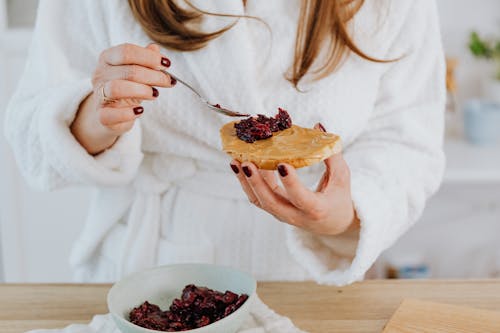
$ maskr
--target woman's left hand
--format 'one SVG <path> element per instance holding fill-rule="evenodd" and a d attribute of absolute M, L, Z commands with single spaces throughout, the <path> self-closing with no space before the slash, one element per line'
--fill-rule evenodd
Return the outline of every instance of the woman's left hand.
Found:
<path fill-rule="evenodd" d="M 324 161 L 326 169 L 315 192 L 308 189 L 301 182 L 294 167 L 284 163 L 277 166 L 283 187 L 279 186 L 274 171 L 258 169 L 253 163 L 245 162 L 240 164 L 236 159 L 231 162 L 231 167 L 236 174 L 251 203 L 273 215 L 279 220 L 317 234 L 328 235 L 337 235 L 358 224 L 351 196 L 350 183 L 350 169 L 340 153 L 337 153 Z"/>

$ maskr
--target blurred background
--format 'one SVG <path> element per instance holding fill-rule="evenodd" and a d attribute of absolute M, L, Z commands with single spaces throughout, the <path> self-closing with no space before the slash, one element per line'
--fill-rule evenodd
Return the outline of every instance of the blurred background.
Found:
<path fill-rule="evenodd" d="M 443 40 L 448 60 L 448 101 L 446 117 L 447 129 L 445 146 L 448 162 L 443 184 L 439 192 L 429 203 L 420 221 L 377 261 L 373 271 L 377 277 L 405 278 L 473 278 L 500 277 L 500 19 L 500 0 L 437 0 L 441 18 Z M 53 193 L 38 193 L 28 188 L 19 173 L 3 135 L 3 121 L 6 104 L 21 75 L 36 13 L 37 0 L 0 0 L 0 281 L 13 282 L 58 282 L 71 281 L 68 257 L 71 245 L 82 226 L 89 202 L 89 188 L 67 189 Z"/>

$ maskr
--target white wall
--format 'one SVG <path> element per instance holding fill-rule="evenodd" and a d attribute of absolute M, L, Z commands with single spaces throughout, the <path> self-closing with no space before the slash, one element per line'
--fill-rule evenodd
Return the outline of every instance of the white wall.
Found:
<path fill-rule="evenodd" d="M 500 0 L 437 0 L 441 18 L 441 24 L 443 41 L 447 55 L 459 58 L 459 66 L 457 72 L 457 79 L 459 84 L 458 99 L 460 102 L 467 98 L 482 96 L 481 83 L 485 76 L 493 74 L 491 66 L 483 61 L 479 61 L 472 57 L 467 47 L 469 34 L 472 30 L 476 30 L 481 34 L 488 36 L 496 36 L 500 38 Z"/>

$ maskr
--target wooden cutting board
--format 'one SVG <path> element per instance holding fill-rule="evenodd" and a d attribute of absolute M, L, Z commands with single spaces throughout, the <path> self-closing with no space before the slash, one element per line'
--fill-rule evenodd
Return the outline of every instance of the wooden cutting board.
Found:
<path fill-rule="evenodd" d="M 398 308 L 385 327 L 382 333 L 500 333 L 500 312 L 437 303 L 412 299 L 405 299 Z"/>

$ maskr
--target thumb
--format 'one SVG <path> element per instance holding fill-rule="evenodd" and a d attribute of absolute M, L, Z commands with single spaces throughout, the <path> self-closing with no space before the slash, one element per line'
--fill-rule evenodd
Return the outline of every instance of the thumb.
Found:
<path fill-rule="evenodd" d="M 348 166 L 341 153 L 337 153 L 324 160 L 324 162 L 331 179 L 332 179 L 334 184 L 341 186 L 345 186 L 350 185 L 350 170 Z"/>
<path fill-rule="evenodd" d="M 148 44 L 146 48 L 159 53 L 160 51 L 160 46 L 159 48 L 158 44 L 154 43 L 149 43 L 151 44 Z"/>
<path fill-rule="evenodd" d="M 329 177 L 328 177 L 333 183 L 337 185 L 344 186 L 350 185 L 350 170 L 348 166 L 341 153 L 340 152 L 331 156 L 324 160 L 325 165 L 327 170 L 326 171 Z M 323 132 L 328 132 L 325 128 L 321 123 L 317 123 L 314 127 L 314 129 L 317 129 Z"/>
<path fill-rule="evenodd" d="M 319 130 L 323 132 L 327 132 L 327 131 L 324 126 L 320 123 L 319 122 L 315 124 L 313 128 Z"/>

